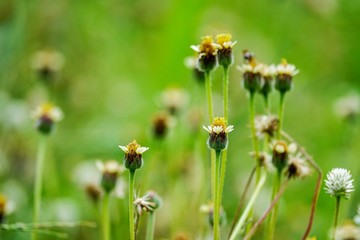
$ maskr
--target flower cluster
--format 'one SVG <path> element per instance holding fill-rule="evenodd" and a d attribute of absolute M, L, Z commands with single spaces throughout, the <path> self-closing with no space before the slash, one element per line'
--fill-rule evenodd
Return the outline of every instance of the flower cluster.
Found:
<path fill-rule="evenodd" d="M 327 178 L 325 181 L 325 185 L 326 185 L 325 189 L 327 193 L 334 197 L 338 198 L 342 198 L 349 199 L 351 194 L 354 190 L 352 175 L 351 175 L 349 170 L 342 168 L 334 168 L 327 174 Z"/>

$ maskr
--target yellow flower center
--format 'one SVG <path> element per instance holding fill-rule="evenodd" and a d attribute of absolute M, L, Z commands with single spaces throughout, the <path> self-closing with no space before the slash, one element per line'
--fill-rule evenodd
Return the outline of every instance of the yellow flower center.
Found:
<path fill-rule="evenodd" d="M 281 63 L 281 65 L 286 66 L 288 65 L 288 63 L 286 59 L 284 58 L 282 58 Z"/>
<path fill-rule="evenodd" d="M 206 36 L 202 38 L 202 41 L 200 45 L 200 52 L 203 53 L 210 54 L 214 54 L 216 51 L 216 49 L 213 44 L 214 42 L 212 37 L 210 36 Z"/>
<path fill-rule="evenodd" d="M 54 109 L 54 105 L 50 103 L 45 103 L 41 105 L 41 112 L 43 115 L 47 115 Z"/>
<path fill-rule="evenodd" d="M 128 149 L 128 153 L 131 154 L 135 154 L 137 149 L 141 146 L 138 144 L 137 144 L 136 140 L 132 140 L 134 141 L 130 143 L 125 147 Z"/>
<path fill-rule="evenodd" d="M 225 41 L 226 42 L 230 42 L 232 37 L 232 35 L 230 34 L 220 34 L 216 36 L 217 42 L 219 44 L 222 46 L 224 46 Z"/>
<path fill-rule="evenodd" d="M 214 119 L 212 125 L 212 127 L 221 126 L 223 129 L 224 131 L 226 128 L 226 122 L 224 118 L 222 117 L 217 117 L 215 118 Z"/>

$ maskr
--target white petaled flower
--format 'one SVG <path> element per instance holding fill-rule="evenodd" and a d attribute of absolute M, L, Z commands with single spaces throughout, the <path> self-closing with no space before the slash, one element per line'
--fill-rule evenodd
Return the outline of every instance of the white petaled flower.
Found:
<path fill-rule="evenodd" d="M 262 69 L 261 70 L 261 75 L 264 77 L 274 77 L 272 76 L 276 75 L 277 71 L 276 66 L 273 64 L 269 65 L 263 65 Z"/>
<path fill-rule="evenodd" d="M 338 198 L 344 197 L 345 199 L 349 199 L 350 195 L 354 190 L 352 175 L 351 175 L 349 170 L 342 168 L 334 168 L 327 174 L 327 178 L 325 181 L 326 186 L 325 189 L 327 193 L 334 197 L 340 197 Z"/>
<path fill-rule="evenodd" d="M 245 73 L 254 73 L 252 74 L 262 73 L 264 66 L 263 64 L 244 64 L 240 66 L 237 66 L 237 68 L 240 72 Z"/>
<path fill-rule="evenodd" d="M 219 134 L 222 132 L 227 133 L 228 133 L 234 130 L 234 126 L 232 125 L 230 125 L 226 127 L 225 122 L 226 121 L 222 118 L 215 118 L 213 124 L 209 126 L 203 126 L 203 129 L 207 131 L 210 134 L 214 133 Z"/>
<path fill-rule="evenodd" d="M 216 36 L 217 42 L 218 46 L 219 44 L 219 49 L 228 49 L 233 47 L 237 42 L 237 41 L 232 42 L 231 40 L 232 36 L 231 34 L 219 34 Z"/>
<path fill-rule="evenodd" d="M 129 153 L 133 152 L 137 154 L 142 154 L 150 148 L 148 147 L 141 147 L 140 145 L 136 144 L 136 141 L 135 144 L 133 144 L 134 142 L 133 142 L 131 143 L 126 146 L 119 146 L 119 148 L 121 148 L 125 153 Z"/>
<path fill-rule="evenodd" d="M 96 161 L 96 165 L 99 170 L 103 173 L 111 173 L 109 174 L 116 173 L 120 173 L 124 171 L 124 167 L 120 165 L 119 164 L 116 160 L 112 160 L 104 162 L 98 161 Z"/>
<path fill-rule="evenodd" d="M 45 117 L 50 119 L 54 122 L 58 122 L 62 120 L 63 118 L 63 113 L 60 108 L 56 106 L 51 103 L 44 103 L 36 108 L 32 115 L 34 119 L 39 119 Z"/>
<path fill-rule="evenodd" d="M 32 68 L 35 70 L 41 70 L 46 69 L 52 71 L 57 71 L 61 70 L 65 62 L 64 56 L 61 53 L 54 50 L 44 50 L 36 52 L 32 59 L 31 64 Z"/>
<path fill-rule="evenodd" d="M 227 127 L 225 119 L 222 117 L 215 117 L 213 121 L 212 125 L 208 126 L 209 127 L 203 126 L 203 129 L 207 131 L 209 134 L 208 143 L 207 141 L 209 149 L 213 149 L 216 151 L 220 151 L 226 148 L 228 144 L 228 139 L 227 134 L 232 131 L 234 130 L 233 124 L 228 126 Z"/>
<path fill-rule="evenodd" d="M 202 40 L 200 45 L 193 45 L 189 46 L 196 52 L 199 53 L 199 58 L 206 55 L 214 55 L 214 57 L 217 53 L 218 49 L 221 49 L 221 46 L 213 41 L 213 40 L 212 36 L 207 35 L 207 36 L 202 37 Z"/>
<path fill-rule="evenodd" d="M 338 99 L 335 103 L 334 106 L 334 110 L 337 115 L 341 118 L 352 118 L 358 116 L 360 112 L 360 96 L 357 94 L 349 94 L 349 95 Z"/>
<path fill-rule="evenodd" d="M 292 77 L 293 76 L 297 75 L 299 72 L 298 68 L 297 70 L 294 64 L 288 64 L 286 60 L 284 59 L 282 59 L 282 61 L 278 66 L 277 64 L 276 70 L 278 75 L 288 75 Z"/>

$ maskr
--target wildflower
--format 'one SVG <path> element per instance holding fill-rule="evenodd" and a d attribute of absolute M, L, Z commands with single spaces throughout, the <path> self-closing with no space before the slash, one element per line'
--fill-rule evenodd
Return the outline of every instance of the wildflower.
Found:
<path fill-rule="evenodd" d="M 227 134 L 232 131 L 234 129 L 233 125 L 226 126 L 226 122 L 224 118 L 220 117 L 216 117 L 213 121 L 212 125 L 207 127 L 203 126 L 203 127 L 209 134 L 208 144 L 209 148 L 213 149 L 216 151 L 220 151 L 226 148 L 228 143 L 228 141 Z"/>
<path fill-rule="evenodd" d="M 278 172 L 282 172 L 283 169 L 288 165 L 289 157 L 289 153 L 292 153 L 296 151 L 296 145 L 292 144 L 288 145 L 286 142 L 282 141 L 277 141 L 273 144 L 272 149 L 273 150 L 272 161 L 273 165 L 277 168 Z"/>
<path fill-rule="evenodd" d="M 134 139 L 134 141 L 125 146 L 118 146 L 125 152 L 124 161 L 124 166 L 131 171 L 135 171 L 137 169 L 141 168 L 143 164 L 143 161 L 142 154 L 150 148 L 146 147 L 141 147 Z"/>
<path fill-rule="evenodd" d="M 310 170 L 309 166 L 304 162 L 306 161 L 298 156 L 296 157 L 290 157 L 289 160 L 285 173 L 285 174 L 289 179 L 292 178 L 303 178 L 309 175 L 310 174 Z"/>
<path fill-rule="evenodd" d="M 292 89 L 292 78 L 300 72 L 296 69 L 295 65 L 287 63 L 286 59 L 282 59 L 282 61 L 276 68 L 277 73 L 276 74 L 276 78 L 275 87 L 279 92 L 284 93 Z"/>
<path fill-rule="evenodd" d="M 60 108 L 53 105 L 53 104 L 49 103 L 45 103 L 36 108 L 35 112 L 33 113 L 33 117 L 36 121 L 36 127 L 40 133 L 47 134 L 51 133 L 54 128 L 56 122 L 58 122 L 63 119 L 63 114 Z"/>
<path fill-rule="evenodd" d="M 202 38 L 201 44 L 196 46 L 194 45 L 191 46 L 192 49 L 199 54 L 198 57 L 198 69 L 204 72 L 209 72 L 217 67 L 218 63 L 216 55 L 220 46 L 214 42 L 212 37 L 208 35 L 203 37 Z"/>
<path fill-rule="evenodd" d="M 356 94 L 350 94 L 350 95 L 340 98 L 335 102 L 334 106 L 334 110 L 337 115 L 341 118 L 345 120 L 354 121 L 359 114 L 360 112 L 360 96 Z"/>
<path fill-rule="evenodd" d="M 108 193 L 112 191 L 115 188 L 118 175 L 123 171 L 123 168 L 119 165 L 117 161 L 113 160 L 112 160 L 105 162 L 97 161 L 96 164 L 98 168 L 101 172 L 102 174 L 101 185 L 105 192 Z"/>
<path fill-rule="evenodd" d="M 181 109 L 185 107 L 188 102 L 189 98 L 187 92 L 180 88 L 173 87 L 166 90 L 162 92 L 161 96 L 162 104 L 163 104 L 170 115 L 176 115 Z"/>
<path fill-rule="evenodd" d="M 344 197 L 345 199 L 349 199 L 350 195 L 350 193 L 354 191 L 353 181 L 352 176 L 348 170 L 343 168 L 334 168 L 327 174 L 327 178 L 325 181 L 326 186 L 325 189 L 327 193 L 334 197 L 339 198 Z"/>
<path fill-rule="evenodd" d="M 153 120 L 153 133 L 156 138 L 163 139 L 166 135 L 169 129 L 169 116 L 163 113 L 159 113 L 161 114 L 156 115 Z"/>
<path fill-rule="evenodd" d="M 273 78 L 276 73 L 276 69 L 275 65 L 269 65 L 271 66 L 265 65 L 264 64 L 261 73 L 261 75 L 263 80 L 263 84 L 259 92 L 266 98 L 269 93 L 271 92 L 272 88 L 272 86 Z"/>
<path fill-rule="evenodd" d="M 31 63 L 32 68 L 38 73 L 41 78 L 45 80 L 53 78 L 55 74 L 61 70 L 64 64 L 64 58 L 62 54 L 61 53 L 54 50 L 51 50 L 47 49 L 49 50 L 44 50 L 36 52 L 33 57 Z"/>
<path fill-rule="evenodd" d="M 260 115 L 255 118 L 255 123 L 256 135 L 259 139 L 263 137 L 266 133 L 269 137 L 273 137 L 278 128 L 278 123 L 279 121 L 277 117 L 272 115 Z"/>
<path fill-rule="evenodd" d="M 261 89 L 262 84 L 261 73 L 264 66 L 263 64 L 258 64 L 254 56 L 250 57 L 249 57 L 245 64 L 238 66 L 238 70 L 242 72 L 243 74 L 243 84 L 244 88 L 253 93 Z M 249 52 L 244 52 L 244 54 L 246 53 L 247 54 Z"/>
<path fill-rule="evenodd" d="M 204 213 L 208 215 L 208 221 L 211 227 L 213 227 L 214 223 L 214 207 L 212 203 L 208 203 L 210 204 L 204 204 L 200 206 L 200 212 Z M 220 215 L 219 222 L 220 226 L 224 225 L 226 222 L 226 214 L 223 208 L 221 206 L 220 211 Z"/>
<path fill-rule="evenodd" d="M 152 191 L 148 191 L 143 197 L 139 198 L 137 198 L 134 202 L 134 204 L 136 207 L 138 215 L 141 216 L 143 212 L 143 211 L 150 212 L 154 212 L 154 211 L 162 206 L 162 200 L 161 198 L 156 192 Z"/>
<path fill-rule="evenodd" d="M 10 215 L 15 209 L 15 204 L 12 202 L 8 201 L 6 197 L 1 194 L 0 195 L 0 224 L 3 223 L 4 220 L 6 216 Z"/>
<path fill-rule="evenodd" d="M 360 240 L 360 228 L 352 223 L 350 221 L 349 223 L 345 223 L 345 224 L 339 227 L 335 230 L 335 240 Z"/>
<path fill-rule="evenodd" d="M 217 43 L 219 46 L 218 55 L 218 60 L 219 64 L 225 68 L 226 68 L 232 65 L 234 61 L 234 57 L 232 51 L 233 46 L 238 42 L 232 42 L 231 39 L 232 38 L 231 34 L 220 34 L 216 36 L 217 42 Z"/>
<path fill-rule="evenodd" d="M 191 56 L 186 58 L 185 59 L 184 63 L 186 67 L 193 71 L 193 76 L 195 80 L 200 83 L 204 83 L 205 79 L 205 74 L 204 72 L 199 70 L 198 65 L 198 58 L 196 57 Z"/>

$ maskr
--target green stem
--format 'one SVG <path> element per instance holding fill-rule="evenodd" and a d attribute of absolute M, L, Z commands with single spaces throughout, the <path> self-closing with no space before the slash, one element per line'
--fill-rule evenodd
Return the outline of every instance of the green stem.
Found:
<path fill-rule="evenodd" d="M 222 198 L 224 185 L 225 179 L 226 170 L 227 160 L 227 149 L 223 149 L 221 153 L 220 174 L 219 195 L 220 197 L 219 201 L 219 205 L 222 206 Z"/>
<path fill-rule="evenodd" d="M 244 225 L 247 218 L 263 186 L 265 182 L 266 178 L 266 173 L 264 170 L 257 184 L 256 185 L 255 189 L 242 215 L 236 225 L 235 228 L 230 237 L 229 240 L 234 240 L 236 237 L 240 232 Z"/>
<path fill-rule="evenodd" d="M 275 237 L 274 236 L 276 225 L 276 221 L 278 213 L 278 207 L 279 207 L 278 203 L 276 203 L 272 212 L 271 213 L 270 219 L 269 226 L 266 238 L 269 240 L 271 240 Z M 275 176 L 272 194 L 271 202 L 274 201 L 275 198 L 279 191 L 281 185 L 281 181 L 282 177 L 281 172 L 278 171 L 276 175 Z"/>
<path fill-rule="evenodd" d="M 332 233 L 332 239 L 335 240 L 335 234 L 337 226 L 338 220 L 339 211 L 340 205 L 340 197 L 336 197 L 336 203 L 335 210 L 334 221 Z"/>
<path fill-rule="evenodd" d="M 213 239 L 215 240 L 219 240 L 219 236 L 220 230 L 219 231 L 220 219 L 220 194 L 219 179 L 221 164 L 221 151 L 216 151 L 216 155 L 215 172 L 215 195 L 214 212 L 214 216 Z"/>
<path fill-rule="evenodd" d="M 103 198 L 102 215 L 102 220 L 103 236 L 103 240 L 109 240 L 111 239 L 110 234 L 110 227 L 109 210 L 109 193 L 105 193 Z"/>
<path fill-rule="evenodd" d="M 146 240 L 153 240 L 154 238 L 155 219 L 155 214 L 153 212 L 149 212 L 148 215 L 147 225 L 146 234 Z"/>
<path fill-rule="evenodd" d="M 129 171 L 129 209 L 129 222 L 130 236 L 130 240 L 135 240 L 134 221 L 134 208 L 133 203 L 134 187 L 135 171 Z"/>
<path fill-rule="evenodd" d="M 281 92 L 280 95 L 280 100 L 278 116 L 279 120 L 277 132 L 277 139 L 280 140 L 281 138 L 281 132 L 283 123 L 284 107 L 285 106 L 284 102 L 285 96 L 285 92 Z"/>
<path fill-rule="evenodd" d="M 258 140 L 256 135 L 255 122 L 255 92 L 250 92 L 249 99 L 249 119 L 250 123 L 251 131 L 253 146 L 255 157 L 257 163 L 256 176 L 257 181 L 259 180 L 260 176 L 260 170 L 261 164 L 259 160 L 259 149 Z"/>
<path fill-rule="evenodd" d="M 211 89 L 212 85 L 211 76 L 210 72 L 205 72 L 205 82 L 206 94 L 208 107 L 208 111 L 209 123 L 211 124 L 213 120 L 214 117 L 213 112 L 213 108 L 212 91 Z"/>
<path fill-rule="evenodd" d="M 41 202 L 42 182 L 42 175 L 44 162 L 45 158 L 46 146 L 47 141 L 46 136 L 41 136 L 38 148 L 37 156 L 36 161 L 35 183 L 34 190 L 34 195 L 33 216 L 33 223 L 36 224 L 39 222 L 39 218 Z M 32 236 L 32 240 L 36 240 L 37 238 L 37 233 L 33 232 Z"/>
<path fill-rule="evenodd" d="M 210 165 L 211 171 L 211 187 L 212 199 L 213 203 L 215 203 L 216 193 L 215 185 L 216 173 L 216 155 L 215 150 L 211 149 L 210 151 L 211 157 L 211 167 Z"/>
<path fill-rule="evenodd" d="M 228 97 L 229 79 L 229 69 L 228 67 L 224 67 L 223 84 L 223 102 L 224 106 L 223 107 L 224 114 L 224 118 L 227 122 L 228 120 Z"/>

